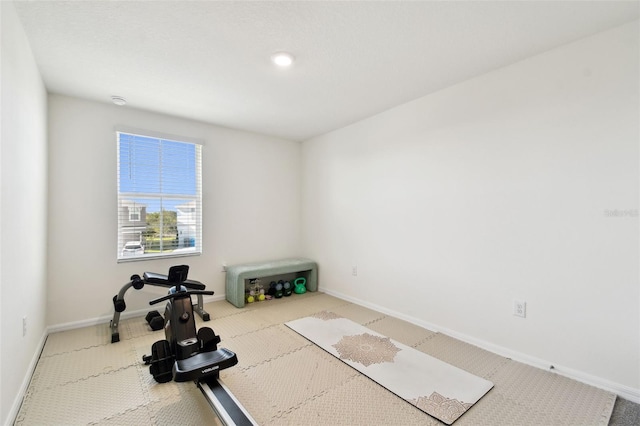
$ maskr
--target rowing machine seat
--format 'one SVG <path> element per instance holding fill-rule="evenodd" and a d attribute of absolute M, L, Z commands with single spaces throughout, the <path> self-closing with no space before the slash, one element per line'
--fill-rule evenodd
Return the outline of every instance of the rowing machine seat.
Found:
<path fill-rule="evenodd" d="M 203 290 L 207 287 L 205 285 L 198 281 L 187 279 L 182 282 L 178 283 L 174 282 L 170 280 L 168 275 L 155 273 L 151 272 L 144 272 L 143 279 L 146 283 L 159 286 L 169 287 L 169 288 L 174 286 L 177 284 L 181 284 L 189 289 L 198 290 Z"/>
<path fill-rule="evenodd" d="M 173 369 L 173 377 L 175 382 L 183 382 L 195 380 L 212 375 L 216 374 L 221 370 L 234 366 L 238 363 L 237 355 L 233 352 L 225 348 L 221 348 L 215 351 L 198 353 L 188 358 L 180 360 L 176 360 Z"/>

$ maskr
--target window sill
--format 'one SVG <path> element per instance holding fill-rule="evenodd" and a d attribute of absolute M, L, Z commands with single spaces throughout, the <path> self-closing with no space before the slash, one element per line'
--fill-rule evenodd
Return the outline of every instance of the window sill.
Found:
<path fill-rule="evenodd" d="M 174 252 L 166 254 L 147 254 L 140 256 L 121 257 L 117 259 L 117 263 L 124 263 L 144 261 L 171 258 L 191 257 L 195 256 L 199 256 L 203 253 L 200 251 L 183 251 L 185 252 L 176 253 Z"/>

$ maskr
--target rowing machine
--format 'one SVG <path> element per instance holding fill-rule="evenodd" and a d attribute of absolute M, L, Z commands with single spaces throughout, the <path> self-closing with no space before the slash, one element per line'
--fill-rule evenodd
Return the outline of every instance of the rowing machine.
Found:
<path fill-rule="evenodd" d="M 228 349 L 217 347 L 221 340 L 210 327 L 201 327 L 196 333 L 196 327 L 191 296 L 212 295 L 214 291 L 188 290 L 183 284 L 186 280 L 188 269 L 187 265 L 171 267 L 167 279 L 174 284 L 167 295 L 148 302 L 152 305 L 167 301 L 164 316 L 165 339 L 155 342 L 152 346 L 151 355 L 145 355 L 142 359 L 144 363 L 150 366 L 150 372 L 158 383 L 173 381 L 180 382 L 195 381 L 224 425 L 252 426 L 257 424 L 240 403 L 219 379 L 219 372 L 238 363 L 237 355 Z"/>
<path fill-rule="evenodd" d="M 126 304 L 124 298 L 126 292 L 132 287 L 137 290 L 141 289 L 146 285 L 158 286 L 172 288 L 175 284 L 176 279 L 181 277 L 173 277 L 166 275 L 150 272 L 144 272 L 142 278 L 136 274 L 132 275 L 129 282 L 122 287 L 118 294 L 113 297 L 114 310 L 114 314 L 113 318 L 110 322 L 111 336 L 111 343 L 119 342 L 119 330 L 118 330 L 120 315 L 126 308 Z M 197 294 L 197 303 L 193 305 L 193 308 L 205 322 L 210 320 L 210 315 L 204 310 L 203 301 L 203 294 Z M 190 290 L 196 290 L 201 291 L 205 290 L 205 285 L 198 281 L 185 279 L 180 284 Z M 147 321 L 151 324 L 152 317 L 148 314 Z M 151 326 L 155 330 L 159 328 Z"/>

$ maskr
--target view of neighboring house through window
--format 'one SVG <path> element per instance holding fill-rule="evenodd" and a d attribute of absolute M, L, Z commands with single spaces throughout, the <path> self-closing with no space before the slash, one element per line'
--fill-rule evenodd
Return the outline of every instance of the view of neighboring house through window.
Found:
<path fill-rule="evenodd" d="M 202 250 L 201 231 L 201 144 L 117 131 L 118 156 L 118 260 L 128 260 L 161 256 L 200 254 Z"/>

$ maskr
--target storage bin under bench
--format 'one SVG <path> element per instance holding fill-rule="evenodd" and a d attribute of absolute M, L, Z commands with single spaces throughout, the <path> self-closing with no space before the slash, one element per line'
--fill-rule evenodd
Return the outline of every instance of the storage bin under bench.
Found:
<path fill-rule="evenodd" d="M 304 273 L 306 280 L 306 287 L 308 291 L 317 291 L 317 264 L 313 260 L 302 258 L 293 258 L 264 262 L 251 263 L 228 266 L 226 268 L 226 300 L 240 308 L 245 306 L 245 279 L 261 278 L 286 274 L 291 273 Z"/>

